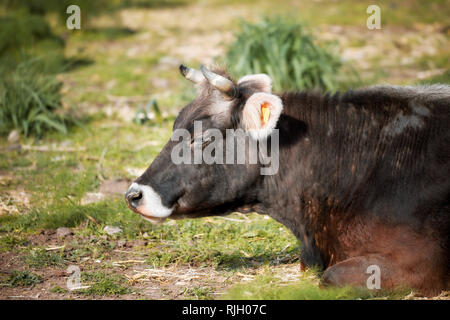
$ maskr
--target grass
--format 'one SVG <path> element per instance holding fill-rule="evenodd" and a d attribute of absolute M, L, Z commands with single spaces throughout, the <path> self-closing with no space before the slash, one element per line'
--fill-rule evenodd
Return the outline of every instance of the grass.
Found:
<path fill-rule="evenodd" d="M 68 292 L 68 290 L 59 286 L 55 286 L 50 289 L 50 292 L 57 294 L 64 294 Z"/>
<path fill-rule="evenodd" d="M 60 226 L 75 227 L 88 220 L 88 215 L 97 221 L 99 225 L 89 224 L 83 235 L 94 235 L 99 236 L 103 234 L 102 230 L 105 225 L 117 225 L 124 229 L 124 236 L 130 239 L 142 238 L 142 234 L 146 233 L 145 239 L 150 242 L 141 249 L 148 265 L 155 268 L 187 264 L 194 266 L 210 266 L 228 269 L 237 269 L 254 265 L 259 265 L 275 260 L 289 261 L 293 262 L 298 260 L 298 245 L 296 240 L 287 229 L 272 220 L 266 219 L 259 215 L 250 216 L 251 220 L 244 220 L 239 216 L 233 217 L 243 220 L 242 224 L 217 218 L 186 220 L 174 222 L 160 226 L 152 226 L 127 209 L 121 198 L 113 201 L 113 205 L 105 202 L 84 207 L 67 207 L 66 212 L 59 211 L 57 215 L 34 213 L 18 217 L 15 221 L 3 225 L 1 229 L 10 231 L 13 229 L 31 232 L 41 228 L 55 229 Z M 35 267 L 55 266 L 63 264 L 65 260 L 75 260 L 83 255 L 73 252 L 70 257 L 58 252 L 48 252 L 43 249 L 36 249 L 31 251 L 25 262 L 30 266 Z M 100 256 L 102 252 L 115 249 L 107 240 L 94 242 L 96 251 L 88 250 L 96 257 Z"/>
<path fill-rule="evenodd" d="M 246 300 L 338 300 L 361 299 L 400 299 L 412 291 L 407 289 L 400 289 L 389 291 L 372 291 L 364 288 L 346 287 L 339 288 L 337 287 L 320 287 L 317 272 L 309 271 L 299 279 L 295 281 L 286 282 L 282 280 L 282 275 L 276 275 L 268 269 L 264 274 L 259 276 L 254 280 L 248 283 L 236 285 L 227 292 L 223 299 Z"/>
<path fill-rule="evenodd" d="M 25 262 L 29 267 L 38 268 L 42 268 L 56 266 L 61 266 L 64 262 L 63 257 L 63 253 L 61 252 L 46 251 L 45 249 L 41 248 L 35 248 L 30 251 L 30 254 L 25 257 Z"/>
<path fill-rule="evenodd" d="M 26 238 L 16 236 L 12 234 L 8 234 L 8 235 L 1 237 L 0 238 L 0 252 L 4 252 L 13 251 L 17 249 L 19 247 L 25 246 L 29 244 L 29 242 Z"/>
<path fill-rule="evenodd" d="M 61 49 L 63 45 L 62 40 L 57 37 L 52 31 L 48 23 L 42 15 L 30 14 L 20 11 L 4 16 L 0 16 L 0 58 L 4 58 L 6 55 L 20 57 L 20 54 L 23 49 L 32 50 L 30 51 L 36 50 L 37 44 L 42 44 L 48 48 L 49 45 L 56 49 Z"/>
<path fill-rule="evenodd" d="M 184 291 L 185 296 L 186 294 L 186 299 L 193 300 L 193 299 L 198 300 L 210 300 L 213 298 L 211 294 L 214 290 L 213 288 L 203 287 L 195 287 L 193 288 L 189 288 Z"/>
<path fill-rule="evenodd" d="M 128 288 L 122 285 L 126 281 L 123 277 L 115 275 L 108 275 L 103 272 L 93 272 L 91 273 L 82 273 L 81 282 L 83 286 L 91 286 L 88 288 L 77 291 L 78 294 L 89 296 L 115 296 L 127 294 L 133 292 Z"/>
<path fill-rule="evenodd" d="M 265 18 L 262 22 L 255 24 L 241 22 L 241 31 L 235 35 L 236 39 L 229 47 L 226 57 L 226 62 L 232 74 L 240 77 L 247 74 L 266 73 L 272 78 L 275 91 L 285 90 L 318 88 L 328 90 L 335 90 L 337 86 L 336 77 L 341 67 L 341 61 L 333 52 L 329 43 L 318 44 L 316 39 L 306 31 L 303 25 L 296 23 L 290 23 L 280 18 Z"/>
<path fill-rule="evenodd" d="M 31 272 L 27 271 L 18 271 L 14 270 L 1 284 L 4 286 L 17 287 L 30 287 L 42 282 L 42 277 Z"/>
<path fill-rule="evenodd" d="M 162 244 L 151 245 L 147 246 L 146 251 L 148 257 L 146 262 L 155 268 L 186 264 L 197 266 L 212 266 L 221 269 L 233 270 L 254 265 L 261 265 L 278 258 L 295 262 L 298 258 L 297 240 L 283 227 L 274 221 L 252 216 L 253 223 L 234 223 L 218 219 L 177 221 L 170 227 L 153 231 L 149 234 L 150 238 L 156 237 L 165 239 Z"/>
<path fill-rule="evenodd" d="M 26 136 L 32 134 L 40 136 L 46 131 L 51 130 L 56 130 L 64 134 L 67 133 L 67 116 L 61 113 L 62 109 L 60 90 L 62 83 L 58 81 L 54 75 L 45 74 L 39 67 L 39 59 L 31 59 L 22 62 L 10 73 L 0 79 L 0 134 L 6 134 L 14 129 Z"/>

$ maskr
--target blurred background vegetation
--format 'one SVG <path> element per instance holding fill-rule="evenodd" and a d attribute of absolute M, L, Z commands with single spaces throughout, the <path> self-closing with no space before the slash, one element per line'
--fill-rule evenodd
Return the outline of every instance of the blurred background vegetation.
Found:
<path fill-rule="evenodd" d="M 183 14 L 179 8 L 192 6 L 209 7 L 202 1 L 164 0 L 138 0 L 92 1 L 48 0 L 4 0 L 0 6 L 0 70 L 4 75 L 0 80 L 0 134 L 6 135 L 14 129 L 26 136 L 31 134 L 39 137 L 47 131 L 67 132 L 67 126 L 77 122 L 74 109 L 68 107 L 80 99 L 67 99 L 65 105 L 61 96 L 62 80 L 56 75 L 98 62 L 99 57 L 84 53 L 87 46 L 97 40 L 111 42 L 138 33 L 158 40 L 163 36 L 165 41 L 172 36 L 174 44 L 183 33 L 183 23 L 164 26 L 161 20 L 156 19 L 150 35 L 138 26 L 123 26 L 124 14 L 136 15 L 138 11 L 153 10 L 173 10 Z M 241 12 L 241 16 L 230 14 L 222 1 L 213 1 L 208 3 L 220 19 L 230 19 L 221 25 L 234 35 L 213 40 L 220 46 L 221 55 L 210 55 L 207 62 L 216 62 L 225 66 L 234 77 L 252 73 L 267 73 L 273 78 L 275 91 L 315 88 L 332 91 L 377 82 L 389 68 L 380 68 L 376 65 L 371 75 L 365 77 L 357 67 L 342 54 L 343 49 L 339 39 L 319 36 L 311 26 L 316 23 L 318 9 L 325 9 L 318 23 L 327 23 L 336 28 L 335 22 L 347 24 L 361 23 L 360 28 L 364 28 L 366 16 L 363 6 L 355 1 L 345 1 L 339 4 L 333 2 L 331 11 L 320 0 L 316 6 L 310 1 L 293 1 L 280 6 L 274 6 L 264 1 L 252 1 L 242 4 L 231 2 L 230 7 L 236 6 Z M 442 11 L 449 11 L 444 1 L 418 1 L 383 1 L 382 26 L 424 28 L 424 23 L 438 22 L 445 17 Z M 448 82 L 448 48 L 430 60 L 425 52 L 416 62 L 424 69 L 433 69 L 440 81 Z M 137 59 L 129 64 L 130 69 L 142 61 L 147 69 L 160 59 L 174 70 L 177 63 L 183 60 L 183 55 L 160 57 L 165 54 L 156 44 L 148 55 L 150 63 Z M 70 31 L 65 28 L 65 22 L 68 16 L 65 9 L 71 4 L 78 4 L 81 9 L 82 31 Z M 151 97 L 135 106 L 135 118 L 162 119 L 159 109 L 149 113 L 142 113 L 143 107 L 151 101 Z M 98 77 L 120 82 L 130 80 L 125 64 L 120 64 L 117 73 L 103 74 Z M 186 29 L 200 36 L 209 30 L 199 30 L 206 26 L 192 25 L 192 20 Z M 351 46 L 363 46 L 368 43 L 362 38 L 349 35 L 347 41 L 354 42 Z M 193 93 L 184 92 L 170 102 L 178 103 L 192 97 Z M 81 95 L 86 104 L 91 96 L 85 82 L 86 89 Z M 409 43 L 393 43 L 397 47 L 402 46 L 408 49 L 418 39 L 414 39 Z M 200 58 L 187 56 L 187 62 L 203 63 Z M 212 37 L 219 37 L 213 23 L 210 31 Z M 167 81 L 162 78 L 153 81 L 163 87 Z M 448 25 L 443 24 L 441 32 L 448 36 Z M 408 65 L 407 49 L 402 63 Z M 372 58 L 369 51 L 365 64 L 370 63 Z M 259 8 L 259 19 L 251 11 Z M 194 51 L 199 51 L 202 44 L 198 43 Z M 123 46 L 132 45 L 125 40 Z M 365 55 L 364 50 L 356 54 Z M 139 121 L 146 124 L 153 121 Z M 368 30 L 358 30 L 364 34 Z M 421 10 L 421 16 L 415 11 Z"/>
<path fill-rule="evenodd" d="M 150 265 L 158 267 L 183 266 L 206 266 L 250 273 L 268 264 L 272 267 L 292 264 L 292 270 L 297 270 L 299 243 L 287 229 L 273 221 L 257 215 L 246 217 L 235 215 L 224 221 L 217 218 L 179 221 L 161 226 L 150 225 L 128 210 L 122 198 L 123 189 L 147 167 L 170 137 L 172 123 L 179 110 L 195 97 L 195 88 L 178 73 L 178 64 L 184 63 L 197 69 L 200 64 L 224 66 L 235 79 L 248 73 L 266 72 L 273 78 L 275 91 L 314 88 L 331 91 L 384 83 L 401 85 L 423 83 L 450 83 L 450 7 L 447 0 L 419 0 L 375 1 L 381 8 L 381 30 L 367 30 L 367 2 L 356 0 L 287 0 L 282 2 L 265 0 L 95 0 L 2 0 L 0 4 L 0 253 L 8 251 L 33 263 L 26 266 L 30 272 L 38 272 L 41 258 L 59 262 L 52 267 L 63 268 L 67 263 L 88 264 L 91 258 L 111 262 L 113 249 L 121 241 L 150 240 L 149 245 L 140 253 Z M 320 291 L 315 277 L 285 291 L 276 289 L 277 282 L 287 277 L 282 271 L 282 277 L 265 274 L 251 286 L 239 287 L 228 297 L 251 298 L 310 297 L 337 298 L 368 297 L 346 290 Z M 36 236 L 41 230 L 73 227 L 76 241 L 57 253 L 45 251 L 45 242 L 31 245 L 26 238 Z M 81 30 L 68 30 L 66 8 L 71 3 L 81 7 Z M 6 281 L 7 285 L 26 282 L 41 284 L 40 278 L 31 273 L 13 273 Z M 197 298 L 208 297 L 217 287 L 189 289 Z M 103 231 L 105 225 L 121 226 L 123 234 L 112 238 Z M 96 264 L 88 267 L 119 273 L 111 264 Z M 61 288 L 55 287 L 54 294 L 67 294 Z M 18 271 L 24 268 L 19 259 L 15 259 Z"/>
<path fill-rule="evenodd" d="M 226 63 L 233 74 L 240 77 L 248 74 L 265 73 L 272 77 L 274 90 L 278 91 L 282 90 L 309 89 L 319 88 L 332 91 L 336 89 L 337 85 L 336 77 L 340 71 L 342 64 L 339 57 L 329 48 L 330 43 L 316 44 L 313 36 L 305 32 L 303 25 L 295 22 L 289 22 L 281 17 L 270 19 L 266 18 L 260 23 L 255 24 L 242 22 L 240 31 L 235 34 L 236 39 L 229 47 L 226 58 Z"/>

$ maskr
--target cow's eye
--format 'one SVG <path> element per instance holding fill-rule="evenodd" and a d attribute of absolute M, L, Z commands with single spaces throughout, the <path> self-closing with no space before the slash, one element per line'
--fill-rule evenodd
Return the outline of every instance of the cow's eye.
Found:
<path fill-rule="evenodd" d="M 204 135 L 203 140 L 202 148 L 203 147 L 205 147 L 212 142 L 213 142 L 213 137 L 211 136 L 207 136 L 205 137 Z"/>
<path fill-rule="evenodd" d="M 203 134 L 203 142 L 207 142 L 210 141 L 208 142 L 212 141 L 212 136 L 210 135 L 205 134 L 204 136 Z"/>
<path fill-rule="evenodd" d="M 207 134 L 205 134 L 195 137 L 193 137 L 191 141 L 191 147 L 195 145 L 201 145 L 202 147 L 203 148 L 209 144 L 213 141 L 213 137 L 212 136 Z"/>
<path fill-rule="evenodd" d="M 203 139 L 202 135 L 200 135 L 192 137 L 191 142 L 191 146 L 201 144 L 203 143 Z"/>

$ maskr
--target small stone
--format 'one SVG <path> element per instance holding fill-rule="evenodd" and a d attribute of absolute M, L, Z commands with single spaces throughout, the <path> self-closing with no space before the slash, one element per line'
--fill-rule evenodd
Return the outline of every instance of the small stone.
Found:
<path fill-rule="evenodd" d="M 72 229 L 65 227 L 61 227 L 56 230 L 57 237 L 62 238 L 63 238 L 69 235 L 73 235 L 73 233 Z"/>
<path fill-rule="evenodd" d="M 19 132 L 16 130 L 12 130 L 9 134 L 7 140 L 9 143 L 13 144 L 18 142 L 20 137 Z"/>
<path fill-rule="evenodd" d="M 109 235 L 112 235 L 117 234 L 122 232 L 122 229 L 120 227 L 110 226 L 105 226 L 103 230 L 105 232 Z"/>
<path fill-rule="evenodd" d="M 117 246 L 120 247 L 121 247 L 121 248 L 126 246 L 126 241 L 124 240 L 118 240 L 117 242 Z"/>
<path fill-rule="evenodd" d="M 102 193 L 89 192 L 85 194 L 81 200 L 81 205 L 84 205 L 97 202 L 102 201 L 105 199 L 105 195 Z"/>

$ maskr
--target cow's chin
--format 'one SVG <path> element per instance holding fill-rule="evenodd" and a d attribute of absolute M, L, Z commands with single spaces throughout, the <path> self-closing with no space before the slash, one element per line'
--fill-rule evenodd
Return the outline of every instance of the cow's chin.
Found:
<path fill-rule="evenodd" d="M 168 217 L 160 217 L 154 216 L 148 213 L 148 210 L 144 209 L 146 208 L 142 206 L 134 210 L 137 213 L 143 218 L 151 223 L 155 225 L 159 225 L 163 223 Z"/>
<path fill-rule="evenodd" d="M 138 212 L 139 215 L 147 221 L 155 225 L 159 225 L 163 223 L 167 218 L 162 218 L 150 216 L 145 215 Z"/>
<path fill-rule="evenodd" d="M 136 208 L 129 206 L 134 211 L 144 218 L 146 220 L 153 224 L 159 225 L 163 223 L 173 212 L 177 208 L 177 204 L 170 208 L 163 207 L 160 203 L 157 203 L 153 205 L 142 205 Z"/>

